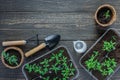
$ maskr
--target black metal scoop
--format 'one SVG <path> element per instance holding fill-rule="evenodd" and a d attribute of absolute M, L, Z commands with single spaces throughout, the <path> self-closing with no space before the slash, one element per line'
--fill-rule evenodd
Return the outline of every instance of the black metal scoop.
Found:
<path fill-rule="evenodd" d="M 44 43 L 42 43 L 36 47 L 29 51 L 25 53 L 25 56 L 28 57 L 32 55 L 38 51 L 39 51 L 44 48 L 47 47 L 48 49 L 52 49 L 57 45 L 60 40 L 60 35 L 51 35 L 47 37 L 46 36 Z"/>
<path fill-rule="evenodd" d="M 50 48 L 48 49 L 53 49 L 58 43 L 60 39 L 60 35 L 51 35 L 45 38 L 45 42 L 47 46 L 46 47 Z"/>

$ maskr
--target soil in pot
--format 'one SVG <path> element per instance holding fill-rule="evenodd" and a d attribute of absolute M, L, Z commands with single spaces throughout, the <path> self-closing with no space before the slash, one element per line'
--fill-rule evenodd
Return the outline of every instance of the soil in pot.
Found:
<path fill-rule="evenodd" d="M 3 63 L 7 66 L 6 67 L 12 68 L 16 68 L 19 67 L 23 59 L 23 53 L 21 53 L 18 51 L 18 48 L 12 47 L 8 48 L 6 48 L 6 50 L 2 52 L 2 59 Z M 16 48 L 17 50 L 15 50 Z"/>
<path fill-rule="evenodd" d="M 20 67 L 20 66 L 23 62 L 24 60 L 24 56 L 23 52 L 20 48 L 16 47 L 8 47 L 3 50 L 5 51 L 2 51 L 1 58 L 2 62 L 7 68 L 14 69 Z"/>
<path fill-rule="evenodd" d="M 105 8 L 101 8 L 98 12 L 97 17 L 99 22 L 103 24 L 109 23 L 111 20 L 113 16 L 112 11 L 107 7 L 103 7 Z"/>
<path fill-rule="evenodd" d="M 5 52 L 9 54 L 9 56 L 14 56 L 12 55 L 16 56 L 17 62 L 16 60 L 17 64 L 20 64 L 21 60 L 21 56 L 18 51 L 14 50 L 7 50 L 9 51 Z M 14 67 L 15 66 L 17 65 L 15 64 L 10 64 L 6 59 L 5 62 L 6 63 L 9 65 Z"/>
<path fill-rule="evenodd" d="M 64 78 L 65 80 L 72 79 L 77 73 L 77 69 L 76 71 L 75 66 L 72 60 L 71 59 L 69 54 L 67 50 L 65 49 L 67 48 L 61 47 L 60 47 L 55 50 L 51 52 L 40 57 L 35 60 L 28 63 L 23 66 L 23 70 L 24 74 L 28 80 L 50 80 L 48 79 L 53 80 L 59 80 Z"/>

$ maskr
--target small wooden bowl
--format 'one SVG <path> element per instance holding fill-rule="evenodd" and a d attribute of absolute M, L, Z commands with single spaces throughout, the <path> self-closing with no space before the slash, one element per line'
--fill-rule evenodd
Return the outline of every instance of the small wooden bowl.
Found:
<path fill-rule="evenodd" d="M 103 27 L 106 27 L 112 25 L 113 23 L 116 19 L 116 11 L 113 6 L 112 6 L 108 4 L 103 4 L 105 5 L 102 5 L 96 10 L 95 15 L 95 19 L 96 23 Z M 104 8 L 107 8 L 111 11 L 112 15 L 111 19 L 108 23 L 104 24 L 99 21 L 97 15 L 98 17 L 98 12 L 102 9 Z"/>
<path fill-rule="evenodd" d="M 18 54 L 21 55 L 21 59 L 19 64 L 16 66 L 11 66 L 6 63 L 4 59 L 3 55 L 1 55 L 1 59 L 3 64 L 8 68 L 13 69 L 20 67 L 24 60 L 24 56 L 23 52 L 20 48 L 16 47 L 8 47 L 4 49 L 4 52 L 7 52 L 9 50 L 14 50 L 20 53 Z"/>

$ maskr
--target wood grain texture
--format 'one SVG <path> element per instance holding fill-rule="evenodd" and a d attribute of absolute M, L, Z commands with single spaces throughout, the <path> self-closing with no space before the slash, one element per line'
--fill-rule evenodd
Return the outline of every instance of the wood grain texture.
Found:
<path fill-rule="evenodd" d="M 67 46 L 71 53 L 79 70 L 79 76 L 77 80 L 95 80 L 80 66 L 79 61 L 80 57 L 81 59 L 82 54 L 76 54 L 73 48 L 73 44 L 72 42 L 76 40 L 84 40 L 87 44 L 89 49 L 93 43 L 99 38 L 98 34 L 98 30 L 95 28 L 99 26 L 97 26 L 94 20 L 94 14 L 96 10 L 100 5 L 105 4 L 110 4 L 114 6 L 117 12 L 117 19 L 114 24 L 109 27 L 116 28 L 120 33 L 120 26 L 119 28 L 120 22 L 120 7 L 119 9 L 120 0 L 113 0 L 115 1 L 109 0 L 102 0 L 104 1 L 98 0 L 0 0 L 0 54 L 3 49 L 1 45 L 2 41 L 13 40 L 19 40 L 23 39 L 26 40 L 30 38 L 32 36 L 38 33 L 40 34 L 39 39 L 40 43 L 42 43 L 45 37 L 51 34 L 60 34 L 61 36 L 61 40 L 58 46 L 63 45 Z M 21 69 L 22 65 L 19 69 L 12 70 L 5 68 L 0 59 L 0 80 L 25 80 L 25 79 L 22 73 Z M 37 46 L 36 41 L 37 40 L 33 40 L 33 42 L 29 42 L 28 44 L 24 46 L 20 46 L 23 50 L 24 52 L 28 51 L 34 47 Z M 38 56 L 40 56 L 44 54 L 50 50 L 44 49 L 33 56 L 25 59 L 24 63 L 28 62 L 34 59 Z M 119 71 L 115 73 L 110 80 L 120 80 L 120 70 L 117 70 Z"/>
<path fill-rule="evenodd" d="M 120 1 L 119 0 L 115 1 L 107 0 L 103 1 L 97 0 L 93 1 L 89 0 L 82 1 L 84 0 L 73 0 L 75 1 L 71 0 L 51 0 L 53 1 L 49 0 L 28 0 L 30 1 L 26 0 L 11 0 L 13 1 L 8 0 L 4 1 L 5 0 L 0 0 L 1 5 L 0 6 L 0 11 L 29 11 L 27 12 L 31 11 L 35 11 L 46 12 L 56 12 L 54 13 L 59 12 L 73 12 L 84 11 L 84 10 L 88 11 L 95 10 L 95 7 L 97 7 L 102 4 L 106 3 L 113 4 L 115 6 L 119 5 Z"/>
<path fill-rule="evenodd" d="M 49 0 L 28 0 L 30 1 L 24 0 L 15 0 L 11 1 L 7 0 L 6 1 L 2 0 L 0 2 L 1 3 L 0 7 L 0 11 L 38 11 L 42 12 L 40 11 L 51 12 L 72 12 L 77 11 L 81 9 L 86 8 L 94 7 L 95 5 L 96 3 L 96 5 L 102 3 L 102 2 L 98 0 L 93 2 L 91 2 L 91 0 L 82 1 L 80 0 L 73 0 L 75 1 L 71 0 L 51 0 L 53 1 Z"/>

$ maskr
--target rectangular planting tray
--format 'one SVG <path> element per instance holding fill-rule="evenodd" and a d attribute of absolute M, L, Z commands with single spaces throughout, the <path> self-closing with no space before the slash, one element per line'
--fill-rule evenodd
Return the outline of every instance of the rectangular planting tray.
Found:
<path fill-rule="evenodd" d="M 27 80 L 73 80 L 77 78 L 79 74 L 79 72 L 76 65 L 75 64 L 74 60 L 73 60 L 71 55 L 67 48 L 63 46 L 61 46 L 57 48 L 37 58 L 36 59 L 29 62 L 23 65 L 22 70 L 23 73 L 26 79 Z"/>
<path fill-rule="evenodd" d="M 112 28 L 110 29 L 109 29 L 97 40 L 81 58 L 79 62 L 80 62 L 80 64 L 93 78 L 97 80 L 109 80 L 112 75 L 119 69 L 120 63 L 120 38 L 119 34 L 117 30 L 113 28 Z M 110 72 L 109 70 L 108 72 L 108 67 L 109 69 L 110 70 L 109 64 L 110 64 L 109 62 L 108 65 L 105 66 L 104 64 L 107 59 L 108 61 L 108 57 L 110 59 L 114 59 L 116 64 L 117 65 L 113 68 L 113 72 L 109 73 L 110 74 L 105 75 L 105 71 L 106 73 L 109 72 Z M 115 49 L 112 50 L 108 52 L 108 51 L 103 49 L 103 45 L 106 44 L 103 42 L 107 41 L 110 42 L 112 39 L 112 42 L 115 42 Z M 93 69 L 94 68 L 90 68 L 90 63 L 91 62 L 87 63 L 89 59 L 89 62 L 91 57 L 91 56 L 95 55 L 96 50 L 98 53 L 98 54 L 93 60 L 94 60 L 91 64 L 93 64 L 94 63 L 95 65 L 96 66 L 100 63 L 99 67 L 100 67 L 101 64 L 102 66 L 102 68 L 99 68 L 99 70 L 98 69 L 98 67 L 97 67 Z M 96 59 L 97 63 L 97 64 L 93 62 L 95 62 Z M 91 66 L 91 67 L 93 66 L 94 67 L 94 65 Z M 92 58 L 91 60 L 92 62 Z M 89 68 L 88 66 L 89 64 Z M 111 64 L 112 66 L 112 63 Z"/>

